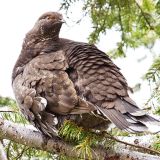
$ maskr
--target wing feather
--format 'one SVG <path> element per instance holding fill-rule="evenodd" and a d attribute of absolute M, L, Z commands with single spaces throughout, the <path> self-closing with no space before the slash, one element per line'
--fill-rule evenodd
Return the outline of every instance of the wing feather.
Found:
<path fill-rule="evenodd" d="M 69 63 L 76 71 L 77 75 L 75 81 L 81 97 L 82 95 L 87 101 L 91 103 L 102 113 L 101 117 L 108 119 L 115 124 L 118 128 L 126 130 L 132 132 L 139 132 L 148 131 L 149 127 L 148 123 L 149 124 L 154 122 L 158 125 L 160 125 L 158 120 L 150 118 L 144 111 L 140 110 L 134 101 L 129 97 L 128 92 L 128 86 L 126 81 L 124 77 L 117 66 L 109 59 L 109 57 L 95 47 L 87 44 L 79 44 L 74 45 L 77 50 L 74 50 L 74 63 L 71 57 Z M 82 60 L 77 57 L 83 57 L 84 55 L 83 62 L 79 62 Z"/>

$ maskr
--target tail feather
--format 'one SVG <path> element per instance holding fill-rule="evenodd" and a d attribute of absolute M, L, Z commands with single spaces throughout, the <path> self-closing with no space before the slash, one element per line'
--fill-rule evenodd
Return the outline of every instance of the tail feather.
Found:
<path fill-rule="evenodd" d="M 149 115 L 147 115 L 140 117 L 136 117 L 138 121 L 142 123 L 147 126 L 149 131 L 153 133 L 155 133 L 160 132 L 160 121 L 154 118 Z"/>
<path fill-rule="evenodd" d="M 129 127 L 129 122 L 124 118 L 122 114 L 114 109 L 105 109 L 99 108 L 100 112 L 111 121 L 120 129 L 126 129 L 127 127 L 128 125 Z"/>
<path fill-rule="evenodd" d="M 103 115 L 105 117 L 115 124 L 119 129 L 125 130 L 129 132 L 148 132 L 155 133 L 160 132 L 160 121 L 146 114 L 143 110 L 139 109 L 135 103 L 133 105 L 133 103 L 130 98 L 129 100 L 131 101 L 129 102 L 125 99 L 117 99 L 113 108 L 106 108 L 98 107 L 98 109 Z"/>
<path fill-rule="evenodd" d="M 117 99 L 115 103 L 115 109 L 120 111 L 121 113 L 126 114 L 124 113 L 129 113 L 133 115 L 134 116 L 140 116 L 145 115 L 145 112 L 141 110 L 136 106 L 138 105 L 134 105 L 125 100 L 121 99 Z"/>
<path fill-rule="evenodd" d="M 129 122 L 133 124 L 135 124 L 139 122 L 134 118 L 130 117 L 126 114 L 124 114 L 125 119 Z"/>
<path fill-rule="evenodd" d="M 144 125 L 140 123 L 135 124 L 130 126 L 128 126 L 130 127 L 126 130 L 132 133 L 134 133 L 139 132 L 139 133 L 148 131 L 148 128 Z"/>

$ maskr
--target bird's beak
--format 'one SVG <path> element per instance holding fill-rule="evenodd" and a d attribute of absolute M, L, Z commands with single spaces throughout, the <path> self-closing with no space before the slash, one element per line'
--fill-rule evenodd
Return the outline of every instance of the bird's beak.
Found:
<path fill-rule="evenodd" d="M 59 22 L 63 24 L 64 23 L 65 23 L 67 22 L 63 19 L 59 20 Z"/>

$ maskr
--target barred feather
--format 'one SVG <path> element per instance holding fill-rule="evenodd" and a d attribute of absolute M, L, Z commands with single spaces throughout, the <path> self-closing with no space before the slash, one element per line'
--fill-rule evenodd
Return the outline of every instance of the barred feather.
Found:
<path fill-rule="evenodd" d="M 12 76 L 13 90 L 19 106 L 22 112 L 30 122 L 45 134 L 52 136 L 57 134 L 57 130 L 61 125 L 65 119 L 69 119 L 73 120 L 78 124 L 87 128 L 101 129 L 105 130 L 108 125 L 108 119 L 119 128 L 131 132 L 142 132 L 147 131 L 158 132 L 160 129 L 160 122 L 148 115 L 143 111 L 139 109 L 135 102 L 129 97 L 128 92 L 129 87 L 125 79 L 120 70 L 105 53 L 99 50 L 96 46 L 85 43 L 72 41 L 67 39 L 59 38 L 59 33 L 62 23 L 62 15 L 55 12 L 49 12 L 41 16 L 31 31 L 27 34 L 23 44 L 22 50 L 13 70 Z"/>

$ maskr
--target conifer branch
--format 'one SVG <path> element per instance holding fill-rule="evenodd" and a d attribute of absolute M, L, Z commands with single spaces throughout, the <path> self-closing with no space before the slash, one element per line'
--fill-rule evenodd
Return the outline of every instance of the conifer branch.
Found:
<path fill-rule="evenodd" d="M 49 138 L 45 137 L 43 134 L 36 130 L 32 129 L 27 126 L 22 125 L 20 124 L 16 124 L 14 123 L 0 118 L 0 138 L 3 139 L 8 139 L 17 143 L 19 143 L 25 145 L 29 147 L 34 147 L 35 149 L 39 149 L 45 151 L 47 151 L 51 153 L 65 155 L 65 156 L 74 158 L 74 157 L 78 158 L 78 156 L 77 151 L 74 149 L 74 145 L 66 142 L 57 137 Z M 127 156 L 129 160 L 134 159 L 137 157 L 144 160 L 150 160 L 150 159 L 154 160 L 158 160 L 160 156 L 156 156 L 144 153 L 141 153 L 137 151 L 133 151 L 133 149 L 131 153 L 130 149 L 123 146 L 121 146 L 119 150 L 117 149 L 109 150 L 107 151 L 104 146 L 98 146 L 97 148 L 93 148 L 93 154 L 94 152 L 92 159 L 96 159 L 97 160 L 98 158 L 102 160 L 104 159 L 104 157 L 107 159 L 118 157 L 118 158 L 125 159 Z M 119 146 L 116 144 L 115 144 L 115 145 Z"/>
<path fill-rule="evenodd" d="M 41 133 L 40 132 L 29 128 L 23 125 L 14 123 L 0 118 L 0 138 L 3 139 L 8 139 L 21 144 L 25 145 L 29 147 L 33 147 L 41 150 L 46 151 L 57 154 L 61 154 L 70 157 L 77 157 L 77 151 L 72 149 L 74 146 L 63 141 L 56 137 L 51 139 L 51 138 L 45 136 Z M 97 156 L 101 158 L 102 159 L 104 158 L 106 154 L 106 150 L 102 148 L 97 148 L 93 149 L 93 150 L 95 154 L 93 155 L 93 159 L 96 159 Z"/>
<path fill-rule="evenodd" d="M 141 13 L 144 18 L 144 21 L 145 19 L 147 26 L 148 24 L 149 29 L 152 30 L 154 29 L 152 25 L 150 23 L 143 10 L 137 1 L 135 0 L 135 3 L 136 5 L 139 9 Z"/>

